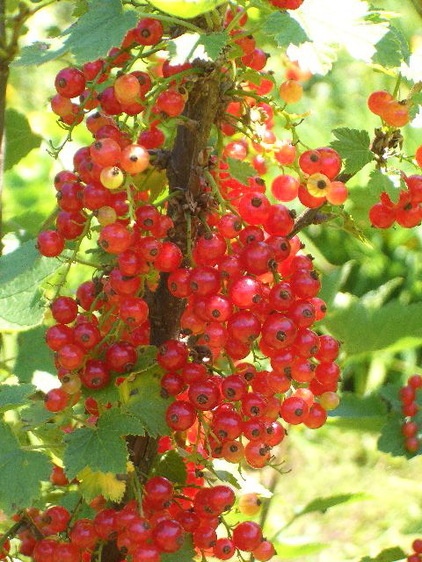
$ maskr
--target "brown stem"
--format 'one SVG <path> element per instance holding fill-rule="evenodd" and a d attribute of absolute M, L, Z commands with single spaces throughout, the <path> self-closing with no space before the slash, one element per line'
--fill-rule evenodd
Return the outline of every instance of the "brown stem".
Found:
<path fill-rule="evenodd" d="M 203 69 L 203 74 L 198 80 L 192 83 L 184 111 L 185 122 L 178 126 L 175 141 L 167 162 L 167 173 L 170 193 L 181 194 L 169 199 L 168 212 L 174 223 L 174 231 L 168 238 L 179 246 L 186 260 L 189 246 L 188 238 L 191 233 L 194 238 L 198 219 L 194 210 L 200 202 L 203 170 L 201 156 L 206 152 L 212 127 L 220 112 L 223 104 L 221 92 L 224 75 L 216 64 L 204 64 L 199 61 L 197 65 Z M 150 310 L 151 332 L 151 344 L 158 347 L 168 339 L 179 337 L 180 319 L 186 301 L 175 297 L 169 292 L 167 285 L 168 273 L 162 273 L 156 291 L 147 295 Z M 131 459 L 138 468 L 141 477 L 149 473 L 157 452 L 157 439 L 147 436 L 138 437 L 129 436 L 128 443 Z M 101 562 L 117 562 L 120 558 L 115 546 L 112 542 L 104 548 L 101 557 Z M 188 228 L 189 221 L 193 228 Z"/>

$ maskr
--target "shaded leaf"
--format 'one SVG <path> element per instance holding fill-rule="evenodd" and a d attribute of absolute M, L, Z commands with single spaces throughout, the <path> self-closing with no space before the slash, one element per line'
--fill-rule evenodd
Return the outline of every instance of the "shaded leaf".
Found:
<path fill-rule="evenodd" d="M 372 417 L 380 417 L 384 419 L 387 413 L 387 407 L 385 403 L 379 395 L 372 395 L 360 397 L 352 393 L 344 393 L 341 398 L 341 401 L 338 407 L 333 411 L 332 416 L 352 419 L 356 419 Z"/>
<path fill-rule="evenodd" d="M 137 377 L 136 382 L 130 392 L 130 397 L 127 406 L 129 411 L 141 421 L 147 433 L 153 437 L 169 434 L 169 429 L 165 420 L 165 413 L 169 404 L 171 403 L 171 399 L 166 399 L 161 396 L 161 386 L 158 378 L 150 374 L 142 374 Z"/>
<path fill-rule="evenodd" d="M 7 108 L 5 114 L 5 133 L 6 137 L 5 150 L 5 162 L 4 169 L 9 170 L 14 166 L 32 150 L 39 147 L 43 138 L 33 132 L 25 115 L 11 108 Z"/>
<path fill-rule="evenodd" d="M 341 156 L 345 161 L 345 167 L 344 172 L 353 174 L 360 170 L 368 163 L 374 160 L 374 155 L 369 148 L 370 144 L 369 133 L 365 130 L 352 129 L 344 127 L 335 129 L 332 131 L 337 140 L 331 141 L 331 146 L 338 151 Z"/>
<path fill-rule="evenodd" d="M 368 184 L 368 189 L 369 191 L 367 199 L 369 199 L 366 204 L 372 205 L 379 201 L 380 196 L 382 192 L 386 192 L 390 197 L 393 202 L 397 202 L 399 197 L 400 190 L 394 184 L 391 178 L 387 175 L 379 170 L 373 170 L 370 174 L 370 178 Z"/>
<path fill-rule="evenodd" d="M 403 418 L 401 414 L 397 413 L 395 414 L 391 414 L 387 422 L 383 427 L 377 443 L 378 449 L 383 452 L 391 454 L 393 456 L 405 456 L 409 458 L 411 455 L 404 449 L 404 440 L 401 431 L 401 426 L 403 422 Z"/>
<path fill-rule="evenodd" d="M 187 473 L 186 466 L 181 456 L 174 450 L 170 450 L 160 456 L 154 470 L 155 475 L 163 476 L 172 482 L 182 485 L 186 485 Z"/>
<path fill-rule="evenodd" d="M 44 309 L 42 293 L 38 288 L 41 282 L 61 267 L 63 263 L 58 259 L 46 258 L 40 255 L 35 246 L 34 240 L 30 240 L 21 245 L 17 250 L 0 258 L 0 277 L 1 281 L 0 292 L 0 329 L 14 330 L 18 331 L 27 329 L 40 323 L 43 317 Z"/>
<path fill-rule="evenodd" d="M 45 328 L 40 326 L 18 334 L 18 353 L 14 367 L 13 372 L 21 382 L 30 382 L 36 370 L 51 373 L 55 373 L 54 360 L 53 352 L 48 347 L 45 343 Z"/>
<path fill-rule="evenodd" d="M 0 488 L 0 505 L 5 512 L 10 514 L 14 513 L 18 510 L 29 505 L 40 496 L 40 491 L 41 481 L 45 481 L 49 478 L 51 467 L 48 457 L 39 452 L 33 451 L 25 451 L 20 448 L 19 444 L 8 425 L 4 422 L 0 422 L 0 440 L 1 444 L 0 455 L 0 480 L 3 484 Z"/>
<path fill-rule="evenodd" d="M 376 557 L 370 557 L 366 556 L 359 561 L 361 562 L 394 562 L 399 560 L 403 560 L 406 558 L 406 554 L 401 548 L 397 547 L 391 547 L 393 548 L 388 548 L 379 553 Z"/>
<path fill-rule="evenodd" d="M 6 411 L 10 409 L 14 409 L 27 403 L 28 396 L 32 394 L 36 389 L 35 385 L 29 384 L 23 384 L 19 385 L 0 385 L 0 411 L 2 412 Z"/>
<path fill-rule="evenodd" d="M 380 308 L 367 307 L 361 302 L 355 301 L 343 309 L 339 309 L 324 320 L 324 324 L 332 335 L 343 342 L 343 349 L 348 356 L 355 355 L 363 355 L 374 351 L 387 349 L 396 351 L 420 345 L 422 341 L 422 326 L 420 320 L 422 312 L 422 303 L 415 303 L 404 306 L 401 302 L 394 300 L 385 304 Z"/>

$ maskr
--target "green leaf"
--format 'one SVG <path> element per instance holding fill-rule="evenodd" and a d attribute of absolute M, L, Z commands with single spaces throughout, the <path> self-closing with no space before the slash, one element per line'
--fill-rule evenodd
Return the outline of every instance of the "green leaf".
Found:
<path fill-rule="evenodd" d="M 227 471 L 223 470 L 212 470 L 213 473 L 220 481 L 229 483 L 230 484 L 234 487 L 238 489 L 242 488 L 241 487 L 239 483 L 233 474 Z"/>
<path fill-rule="evenodd" d="M 290 44 L 297 45 L 309 40 L 304 30 L 296 19 L 292 18 L 286 11 L 274 11 L 264 22 L 262 28 L 264 34 L 273 38 L 279 47 L 286 47 Z"/>
<path fill-rule="evenodd" d="M 328 547 L 328 544 L 320 543 L 312 543 L 304 542 L 301 538 L 296 541 L 293 538 L 292 540 L 280 542 L 281 541 L 274 541 L 274 546 L 277 553 L 277 557 L 281 559 L 290 559 L 307 556 L 314 555 L 320 552 Z"/>
<path fill-rule="evenodd" d="M 27 403 L 27 399 L 36 389 L 35 385 L 29 384 L 24 384 L 20 385 L 0 385 L 0 412 L 4 412 L 10 409 L 14 409 Z"/>
<path fill-rule="evenodd" d="M 127 404 L 128 410 L 141 421 L 146 432 L 153 437 L 168 434 L 169 430 L 165 420 L 165 413 L 169 404 L 171 403 L 171 399 L 166 399 L 161 396 L 161 386 L 158 378 L 151 373 L 143 374 L 137 376 L 136 383 L 130 391 L 130 397 Z"/>
<path fill-rule="evenodd" d="M 4 422 L 0 422 L 0 440 L 1 444 L 0 455 L 0 482 L 2 482 L 0 489 L 0 504 L 3 510 L 10 514 L 14 513 L 18 510 L 29 505 L 40 496 L 40 489 L 41 481 L 46 481 L 49 477 L 51 466 L 49 459 L 42 453 L 34 451 L 25 451 L 20 448 L 19 444 L 8 425 Z"/>
<path fill-rule="evenodd" d="M 373 62 L 387 68 L 398 68 L 403 62 L 407 62 L 410 56 L 410 50 L 406 39 L 402 32 L 397 28 L 393 26 L 390 26 L 389 30 L 379 42 L 375 44 L 376 51 L 372 59 Z"/>
<path fill-rule="evenodd" d="M 177 551 L 173 553 L 161 553 L 161 562 L 194 562 L 197 560 L 195 551 L 193 547 L 191 536 L 185 535 L 185 539 L 182 548 Z"/>
<path fill-rule="evenodd" d="M 344 393 L 341 398 L 341 401 L 339 405 L 332 414 L 335 417 L 339 417 L 353 419 L 357 420 L 358 419 L 370 417 L 380 417 L 384 419 L 387 413 L 386 404 L 379 395 L 371 395 L 360 397 L 352 393 Z"/>
<path fill-rule="evenodd" d="M 389 405 L 391 409 L 397 412 L 401 412 L 402 405 L 401 401 L 399 397 L 399 392 L 402 385 L 398 383 L 396 384 L 390 383 L 385 385 L 384 385 L 379 389 L 379 393 L 380 397 L 386 401 Z"/>
<path fill-rule="evenodd" d="M 379 201 L 380 196 L 382 192 L 386 192 L 390 197 L 393 202 L 397 202 L 399 197 L 400 190 L 395 186 L 391 178 L 387 175 L 379 170 L 373 170 L 370 175 L 370 178 L 368 184 L 369 193 L 367 199 L 369 199 L 368 204 L 372 205 Z"/>
<path fill-rule="evenodd" d="M 353 266 L 353 261 L 348 261 L 341 267 L 336 267 L 331 271 L 322 275 L 322 288 L 319 297 L 323 299 L 329 307 L 333 302 L 335 297 L 346 282 L 349 276 Z"/>
<path fill-rule="evenodd" d="M 45 328 L 41 326 L 19 333 L 17 342 L 18 350 L 18 355 L 13 370 L 14 375 L 16 375 L 21 382 L 30 382 L 36 370 L 51 373 L 55 373 L 54 360 L 53 353 L 45 343 Z"/>
<path fill-rule="evenodd" d="M 160 456 L 154 470 L 155 475 L 163 476 L 172 482 L 181 485 L 186 485 L 187 471 L 186 466 L 181 456 L 174 450 L 170 450 Z"/>
<path fill-rule="evenodd" d="M 364 355 L 371 352 L 382 350 L 397 351 L 420 345 L 422 341 L 422 326 L 420 320 L 422 313 L 422 303 L 415 303 L 404 306 L 401 302 L 395 300 L 387 303 L 381 308 L 370 307 L 358 301 L 352 302 L 349 306 L 337 310 L 324 320 L 324 324 L 332 335 L 343 342 L 343 350 L 349 357 L 353 355 Z"/>
<path fill-rule="evenodd" d="M 229 40 L 229 36 L 227 32 L 223 31 L 224 32 L 217 32 L 206 35 L 205 34 L 200 36 L 198 41 L 198 45 L 202 46 L 205 52 L 211 60 L 215 61 L 221 53 L 223 49 L 227 46 Z"/>
<path fill-rule="evenodd" d="M 353 174 L 357 172 L 374 159 L 374 155 L 369 148 L 370 144 L 370 139 L 367 131 L 347 128 L 337 128 L 332 131 L 337 140 L 331 141 L 331 146 L 338 151 L 341 156 L 345 161 L 345 167 L 344 172 Z"/>
<path fill-rule="evenodd" d="M 30 404 L 20 412 L 20 416 L 22 424 L 22 428 L 24 431 L 28 431 L 43 425 L 48 421 L 52 420 L 54 413 L 50 412 L 45 408 L 43 400 L 38 400 Z"/>
<path fill-rule="evenodd" d="M 117 473 L 125 473 L 128 454 L 124 437 L 128 435 L 144 435 L 144 429 L 141 423 L 134 416 L 122 412 L 116 408 L 112 408 L 101 415 L 95 428 L 86 427 L 77 429 L 69 435 L 65 436 L 64 440 L 67 445 L 64 456 L 67 478 L 72 479 L 87 466 L 93 471 Z"/>
<path fill-rule="evenodd" d="M 413 95 L 412 96 L 411 100 L 412 102 L 409 107 L 409 111 L 410 119 L 413 120 L 419 112 L 422 105 L 422 92 L 418 92 Z"/>
<path fill-rule="evenodd" d="M 35 241 L 31 240 L 26 242 L 15 251 L 0 258 L 0 276 L 2 283 L 0 290 L 0 329 L 21 331 L 37 325 L 42 321 L 44 310 L 42 293 L 38 288 L 41 282 L 61 267 L 61 260 L 42 257 L 35 247 Z"/>
<path fill-rule="evenodd" d="M 190 19 L 215 9 L 217 7 L 225 2 L 225 0 L 148 0 L 149 3 L 163 12 L 181 18 Z"/>
<path fill-rule="evenodd" d="M 393 456 L 405 456 L 410 459 L 411 455 L 404 449 L 404 439 L 400 429 L 403 422 L 403 416 L 399 413 L 394 414 L 391 414 L 387 422 L 383 427 L 377 443 L 378 449 L 383 452 L 391 454 Z"/>
<path fill-rule="evenodd" d="M 229 168 L 229 172 L 231 176 L 232 176 L 242 184 L 247 185 L 248 181 L 248 178 L 252 177 L 256 175 L 256 171 L 249 163 L 245 162 L 232 158 L 228 158 L 227 161 Z"/>
<path fill-rule="evenodd" d="M 63 39 L 52 39 L 54 40 L 40 42 L 40 41 L 35 42 L 31 45 L 23 46 L 19 53 L 19 57 L 12 62 L 12 66 L 38 66 L 56 59 L 62 56 L 66 52 L 66 48 L 63 45 Z"/>
<path fill-rule="evenodd" d="M 358 502 L 363 501 L 368 499 L 367 495 L 363 493 L 352 493 L 350 494 L 342 494 L 328 497 L 324 498 L 318 498 L 310 502 L 296 514 L 296 517 L 302 516 L 314 512 L 318 512 L 325 513 L 329 509 L 338 505 Z"/>
<path fill-rule="evenodd" d="M 25 115 L 9 107 L 5 113 L 5 133 L 6 137 L 5 152 L 5 170 L 9 170 L 14 166 L 32 150 L 39 147 L 43 139 L 32 131 L 28 120 Z"/>
<path fill-rule="evenodd" d="M 77 491 L 68 491 L 58 498 L 54 503 L 62 506 L 66 508 L 70 513 L 74 513 L 77 508 L 78 519 L 85 518 L 93 519 L 96 513 L 94 509 L 89 506 L 83 499 L 81 494 Z"/>
<path fill-rule="evenodd" d="M 120 44 L 128 30 L 134 27 L 138 20 L 137 14 L 134 10 L 124 11 L 120 0 L 88 0 L 88 11 L 83 14 L 73 25 L 62 33 L 68 36 L 64 45 L 65 49 L 71 51 L 74 55 L 77 62 L 79 64 L 105 56 L 112 47 Z"/>
<path fill-rule="evenodd" d="M 398 547 L 386 548 L 375 557 L 370 557 L 366 556 L 359 561 L 361 562 L 395 562 L 400 560 L 404 560 L 406 557 L 406 553 L 400 548 Z"/>

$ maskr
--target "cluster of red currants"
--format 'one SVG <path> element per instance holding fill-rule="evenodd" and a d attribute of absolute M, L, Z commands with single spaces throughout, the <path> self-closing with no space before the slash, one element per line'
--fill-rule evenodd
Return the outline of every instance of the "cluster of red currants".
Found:
<path fill-rule="evenodd" d="M 300 179 L 283 173 L 273 180 L 272 195 L 283 203 L 298 198 L 302 204 L 312 209 L 327 203 L 342 204 L 347 196 L 346 186 L 336 179 L 343 164 L 337 152 L 325 147 L 298 153 L 295 144 L 277 141 L 273 128 L 273 105 L 257 99 L 270 92 L 274 84 L 263 72 L 260 86 L 239 78 L 239 87 L 246 90 L 244 99 L 230 101 L 216 124 L 224 135 L 238 137 L 225 143 L 224 152 L 204 157 L 200 202 L 181 201 L 182 215 L 190 211 L 195 231 L 186 256 L 174 240 L 175 222 L 167 213 L 176 191 L 157 206 L 152 187 L 155 176 L 165 183 L 156 152 L 171 147 L 168 130 L 177 126 L 188 96 L 185 87 L 193 76 L 198 81 L 198 68 L 149 58 L 148 47 L 163 46 L 166 32 L 159 20 L 144 17 L 126 36 L 120 48 L 113 49 L 107 58 L 58 72 L 52 109 L 70 129 L 83 121 L 94 140 L 74 153 L 73 171 L 64 170 L 55 177 L 58 206 L 56 228 L 39 233 L 38 248 L 45 257 L 60 256 L 67 242 L 74 249 L 70 260 L 77 263 L 82 242 L 88 238 L 98 243 L 94 252 L 101 264 L 93 278 L 80 284 L 74 296 L 56 295 L 50 307 L 55 323 L 47 329 L 46 343 L 54 353 L 61 386 L 46 393 L 45 407 L 57 413 L 83 400 L 88 423 L 95 424 L 105 408 L 114 407 L 96 396 L 96 391 L 125 380 L 138 362 L 140 347 L 150 345 L 150 299 L 162 277 L 171 296 L 183 302 L 179 337 L 167 340 L 158 347 L 156 360 L 161 370 L 161 395 L 174 398 L 165 414 L 171 437 L 161 439 L 159 453 L 176 448 L 209 464 L 214 457 L 260 469 L 272 461 L 272 449 L 285 438 L 287 424 L 318 428 L 326 422 L 327 411 L 338 406 L 337 386 L 341 373 L 336 363 L 340 343 L 314 326 L 326 313 L 317 272 L 295 232 L 295 214 L 284 205 L 272 202 L 265 192 L 265 156 L 272 154 L 281 166 L 291 166 Z M 236 495 L 227 485 L 204 487 L 201 463 L 188 465 L 188 485 L 180 489 L 162 476 L 153 476 L 142 485 L 142 504 L 131 501 L 119 510 L 105 507 L 92 520 L 78 519 L 69 528 L 69 513 L 58 507 L 27 515 L 44 538 L 25 534 L 20 538 L 35 562 L 88 560 L 97 544 L 114 540 L 124 559 L 134 562 L 160 562 L 162 553 L 178 551 L 188 533 L 197 550 L 225 561 L 240 551 L 251 553 L 256 561 L 268 561 L 275 552 L 272 544 L 264 539 L 260 526 L 253 522 L 240 522 L 221 537 L 222 514 L 233 507 Z M 237 60 L 239 67 L 262 71 L 267 57 L 244 32 L 247 14 L 228 11 L 226 18 L 232 36 L 244 53 Z M 231 159 L 251 161 L 257 173 L 243 183 L 230 172 Z M 238 125 L 247 113 L 263 143 L 238 136 Z M 292 103 L 297 85 L 288 84 L 279 95 Z M 293 9 L 302 2 L 271 0 L 273 5 Z M 55 468 L 54 485 L 67 485 L 65 474 Z M 58 541 L 56 535 L 67 532 L 67 542 Z M 131 70 L 138 60 L 143 70 Z M 133 127 L 127 125 L 127 116 L 133 117 Z"/>
<path fill-rule="evenodd" d="M 410 176 L 403 176 L 403 180 L 407 188 L 400 190 L 398 200 L 395 204 L 386 192 L 381 193 L 380 200 L 369 209 L 369 217 L 372 225 L 377 228 L 387 229 L 396 223 L 405 228 L 411 228 L 420 224 L 422 220 L 422 175 L 412 175 Z"/>
<path fill-rule="evenodd" d="M 419 428 L 418 424 L 414 418 L 420 409 L 416 401 L 416 396 L 418 389 L 422 388 L 422 377 L 419 375 L 413 375 L 408 379 L 407 384 L 400 389 L 399 396 L 402 406 L 402 415 L 406 418 L 402 425 L 401 429 L 404 440 L 404 448 L 410 453 L 416 453 L 419 451 L 421 443 L 419 436 Z"/>
<path fill-rule="evenodd" d="M 388 91 L 380 90 L 371 93 L 367 101 L 368 107 L 372 113 L 381 117 L 385 124 L 392 127 L 402 127 L 408 124 L 410 120 L 409 109 L 409 103 L 407 100 L 401 101 L 396 100 Z"/>
<path fill-rule="evenodd" d="M 408 175 L 402 174 L 402 179 L 406 187 L 399 191 L 398 201 L 394 203 L 386 192 L 382 192 L 379 201 L 370 208 L 369 215 L 372 226 L 383 229 L 389 228 L 396 223 L 405 228 L 411 228 L 420 224 L 422 220 L 422 175 Z M 397 132 L 396 128 L 405 126 L 410 120 L 409 112 L 410 102 L 406 101 L 402 102 L 398 101 L 387 91 L 374 91 L 368 98 L 367 103 L 371 112 L 381 117 L 385 130 L 382 134 L 385 141 L 382 145 L 381 159 L 385 160 L 389 150 L 395 149 L 400 140 L 394 136 Z M 422 144 L 416 151 L 414 159 L 418 166 L 422 168 Z"/>
<path fill-rule="evenodd" d="M 36 508 L 27 509 L 22 516 L 24 523 L 18 534 L 21 543 L 18 552 L 39 562 L 90 562 L 93 553 L 101 543 L 113 541 L 124 557 L 129 556 L 132 562 L 159 562 L 163 553 L 177 552 L 183 544 L 185 534 L 191 534 L 194 544 L 198 549 L 207 551 L 220 560 L 228 560 L 239 550 L 253 554 L 258 561 L 269 560 L 275 552 L 272 544 L 264 539 L 258 523 L 247 521 L 237 524 L 230 538 L 217 538 L 217 529 L 225 512 L 231 510 L 235 503 L 235 494 L 229 486 L 220 485 L 204 489 L 204 478 L 193 463 L 187 463 L 187 484 L 182 488 L 176 489 L 172 482 L 162 476 L 152 476 L 144 484 L 141 515 L 136 500 L 129 501 L 121 510 L 99 506 L 93 519 L 83 518 L 72 521 L 72 513 L 62 506 L 52 506 L 43 511 Z M 256 513 L 260 503 L 255 494 L 242 496 L 238 509 L 248 513 Z M 65 485 L 69 483 L 55 477 L 52 481 Z M 3 543 L 5 557 L 10 547 L 9 543 Z M 60 539 L 66 533 L 67 540 Z"/>

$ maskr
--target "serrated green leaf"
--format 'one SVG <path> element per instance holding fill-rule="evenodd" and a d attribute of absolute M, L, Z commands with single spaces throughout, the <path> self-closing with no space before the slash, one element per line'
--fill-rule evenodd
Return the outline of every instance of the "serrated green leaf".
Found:
<path fill-rule="evenodd" d="M 342 267 L 335 267 L 331 272 L 322 274 L 322 287 L 319 295 L 326 303 L 330 307 L 336 295 L 344 285 L 348 278 L 353 266 L 353 262 L 351 261 L 345 263 Z"/>
<path fill-rule="evenodd" d="M 71 51 L 74 55 L 77 62 L 79 64 L 105 56 L 112 47 L 120 44 L 128 30 L 134 27 L 138 20 L 137 13 L 133 10 L 123 11 L 121 0 L 88 0 L 88 9 L 73 25 L 62 33 L 67 36 L 64 46 L 65 50 Z"/>
<path fill-rule="evenodd" d="M 35 242 L 31 240 L 26 242 L 15 251 L 0 258 L 0 278 L 2 282 L 0 289 L 0 329 L 21 331 L 37 325 L 42 321 L 44 310 L 42 293 L 38 288 L 41 282 L 60 268 L 62 264 L 61 260 L 42 257 L 35 247 Z"/>
<path fill-rule="evenodd" d="M 320 552 L 328 547 L 328 544 L 320 543 L 314 543 L 304 542 L 303 539 L 299 539 L 295 542 L 293 538 L 290 542 L 284 541 L 283 542 L 277 541 L 273 541 L 274 546 L 277 553 L 277 557 L 281 559 L 291 559 L 306 556 L 314 555 Z"/>
<path fill-rule="evenodd" d="M 64 47 L 62 38 L 55 38 L 48 41 L 37 41 L 30 45 L 23 46 L 19 53 L 19 57 L 12 62 L 12 66 L 38 66 L 56 59 L 62 56 L 66 52 L 66 48 Z"/>
<path fill-rule="evenodd" d="M 367 131 L 347 128 L 336 128 L 332 131 L 337 140 L 331 141 L 331 146 L 338 151 L 341 156 L 345 161 L 345 167 L 344 172 L 348 174 L 353 174 L 357 172 L 374 159 L 374 155 L 369 148 L 370 144 L 370 139 Z"/>
<path fill-rule="evenodd" d="M 5 512 L 10 514 L 14 513 L 19 509 L 31 505 L 31 502 L 40 496 L 40 489 L 41 481 L 48 480 L 51 468 L 50 462 L 47 456 L 39 452 L 33 451 L 25 451 L 20 448 L 19 444 L 8 425 L 4 422 L 0 422 L 0 441 L 1 445 L 0 452 L 0 505 Z"/>
<path fill-rule="evenodd" d="M 171 403 L 171 399 L 166 399 L 161 396 L 161 386 L 158 378 L 149 372 L 138 376 L 134 385 L 130 392 L 130 397 L 127 403 L 128 410 L 141 421 L 147 433 L 153 437 L 169 434 L 169 429 L 165 420 L 165 413 L 169 404 Z"/>
<path fill-rule="evenodd" d="M 413 120 L 416 116 L 420 110 L 422 105 L 422 92 L 417 92 L 419 93 L 413 94 L 411 99 L 412 103 L 409 106 L 409 115 L 411 120 Z"/>
<path fill-rule="evenodd" d="M 379 170 L 373 170 L 370 175 L 370 178 L 368 184 L 368 188 L 369 192 L 368 196 L 369 202 L 368 204 L 372 205 L 379 201 L 380 196 L 382 192 L 386 192 L 394 203 L 398 201 L 399 194 L 400 190 L 395 186 L 391 178 L 387 175 Z"/>
<path fill-rule="evenodd" d="M 10 409 L 14 409 L 27 403 L 28 396 L 30 396 L 36 389 L 35 385 L 30 384 L 12 385 L 0 385 L 0 412 L 4 412 Z"/>
<path fill-rule="evenodd" d="M 54 258 L 46 258 L 40 255 L 35 246 L 36 240 L 30 240 L 25 242 L 17 249 L 13 252 L 5 255 L 0 258 L 0 277 L 1 281 L 0 292 L 0 299 L 5 298 L 30 289 L 48 277 L 62 266 L 62 262 Z"/>
<path fill-rule="evenodd" d="M 186 466 L 181 456 L 174 450 L 170 450 L 158 457 L 158 461 L 154 469 L 154 474 L 165 477 L 172 482 L 181 485 L 186 485 L 187 471 Z"/>
<path fill-rule="evenodd" d="M 400 429 L 403 422 L 403 416 L 399 413 L 394 413 L 389 416 L 388 421 L 382 428 L 377 444 L 378 449 L 383 452 L 391 454 L 393 456 L 405 456 L 409 458 L 412 456 L 404 449 L 404 439 Z"/>
<path fill-rule="evenodd" d="M 186 534 L 184 542 L 182 548 L 177 551 L 173 553 L 161 553 L 161 562 L 195 562 L 196 556 L 195 550 L 194 550 L 191 536 Z"/>
<path fill-rule="evenodd" d="M 53 354 L 49 348 L 45 345 L 45 327 L 37 327 L 18 334 L 18 353 L 14 367 L 13 372 L 18 378 L 21 383 L 30 382 L 36 370 L 51 373 L 55 373 L 54 360 Z"/>
<path fill-rule="evenodd" d="M 382 307 L 376 309 L 366 306 L 360 302 L 355 301 L 345 308 L 337 310 L 324 320 L 324 324 L 332 335 L 343 342 L 343 349 L 348 356 L 357 355 L 364 355 L 371 352 L 382 350 L 397 351 L 422 344 L 422 326 L 420 320 L 422 312 L 422 303 L 415 303 L 404 306 L 401 302 L 396 300 L 389 302 Z"/>
<path fill-rule="evenodd" d="M 220 481 L 229 483 L 230 484 L 234 487 L 238 489 L 242 488 L 241 487 L 239 483 L 233 474 L 227 471 L 223 470 L 214 470 L 213 473 Z"/>
<path fill-rule="evenodd" d="M 32 150 L 39 147 L 43 138 L 33 132 L 26 116 L 12 108 L 8 108 L 5 113 L 5 133 L 6 137 L 5 150 L 5 170 L 9 170 L 14 166 Z"/>
<path fill-rule="evenodd" d="M 149 3 L 163 12 L 180 18 L 189 19 L 193 18 L 210 11 L 223 4 L 225 0 L 148 0 Z"/>
<path fill-rule="evenodd" d="M 256 171 L 249 163 L 239 160 L 232 158 L 228 158 L 227 161 L 229 168 L 229 172 L 236 180 L 245 185 L 248 183 L 248 178 L 252 177 L 256 175 Z"/>
<path fill-rule="evenodd" d="M 118 408 L 112 408 L 101 415 L 95 428 L 86 427 L 77 429 L 70 434 L 65 436 L 64 440 L 67 446 L 65 450 L 64 461 L 68 478 L 72 479 L 87 466 L 93 471 L 117 473 L 125 473 L 128 453 L 124 437 L 128 435 L 144 435 L 144 428 L 140 421 L 130 414 L 121 412 Z"/>
<path fill-rule="evenodd" d="M 297 20 L 293 18 L 285 11 L 274 11 L 264 22 L 262 28 L 264 34 L 273 38 L 279 47 L 287 47 L 289 44 L 298 45 L 308 40 L 307 35 Z"/>
<path fill-rule="evenodd" d="M 229 40 L 229 36 L 227 32 L 223 31 L 224 32 L 216 32 L 209 34 L 205 35 L 201 35 L 198 40 L 198 45 L 202 46 L 204 50 L 207 55 L 211 60 L 215 61 L 227 45 Z"/>
<path fill-rule="evenodd" d="M 22 429 L 25 431 L 31 430 L 44 424 L 48 421 L 52 420 L 54 414 L 46 409 L 43 401 L 39 400 L 40 401 L 35 401 L 31 404 L 20 412 L 20 416 L 22 425 Z"/>
<path fill-rule="evenodd" d="M 343 504 L 353 503 L 369 499 L 367 495 L 363 493 L 352 493 L 350 494 L 343 494 L 322 498 L 317 498 L 310 502 L 297 513 L 296 512 L 296 517 L 302 516 L 314 512 L 318 512 L 325 513 L 329 509 L 336 506 Z"/>
<path fill-rule="evenodd" d="M 379 42 L 375 44 L 376 51 L 372 59 L 373 62 L 387 68 L 397 68 L 404 62 L 408 61 L 410 54 L 409 46 L 406 39 L 401 31 L 397 27 L 390 26 L 389 30 Z"/>
<path fill-rule="evenodd" d="M 401 412 L 402 403 L 399 397 L 399 391 L 402 386 L 398 383 L 396 384 L 391 383 L 384 385 L 379 389 L 379 393 L 380 397 L 384 399 L 395 412 Z"/>
<path fill-rule="evenodd" d="M 370 557 L 366 556 L 359 561 L 361 562 L 395 562 L 400 560 L 404 560 L 406 557 L 406 553 L 400 548 L 398 547 L 386 548 L 375 557 Z"/>

